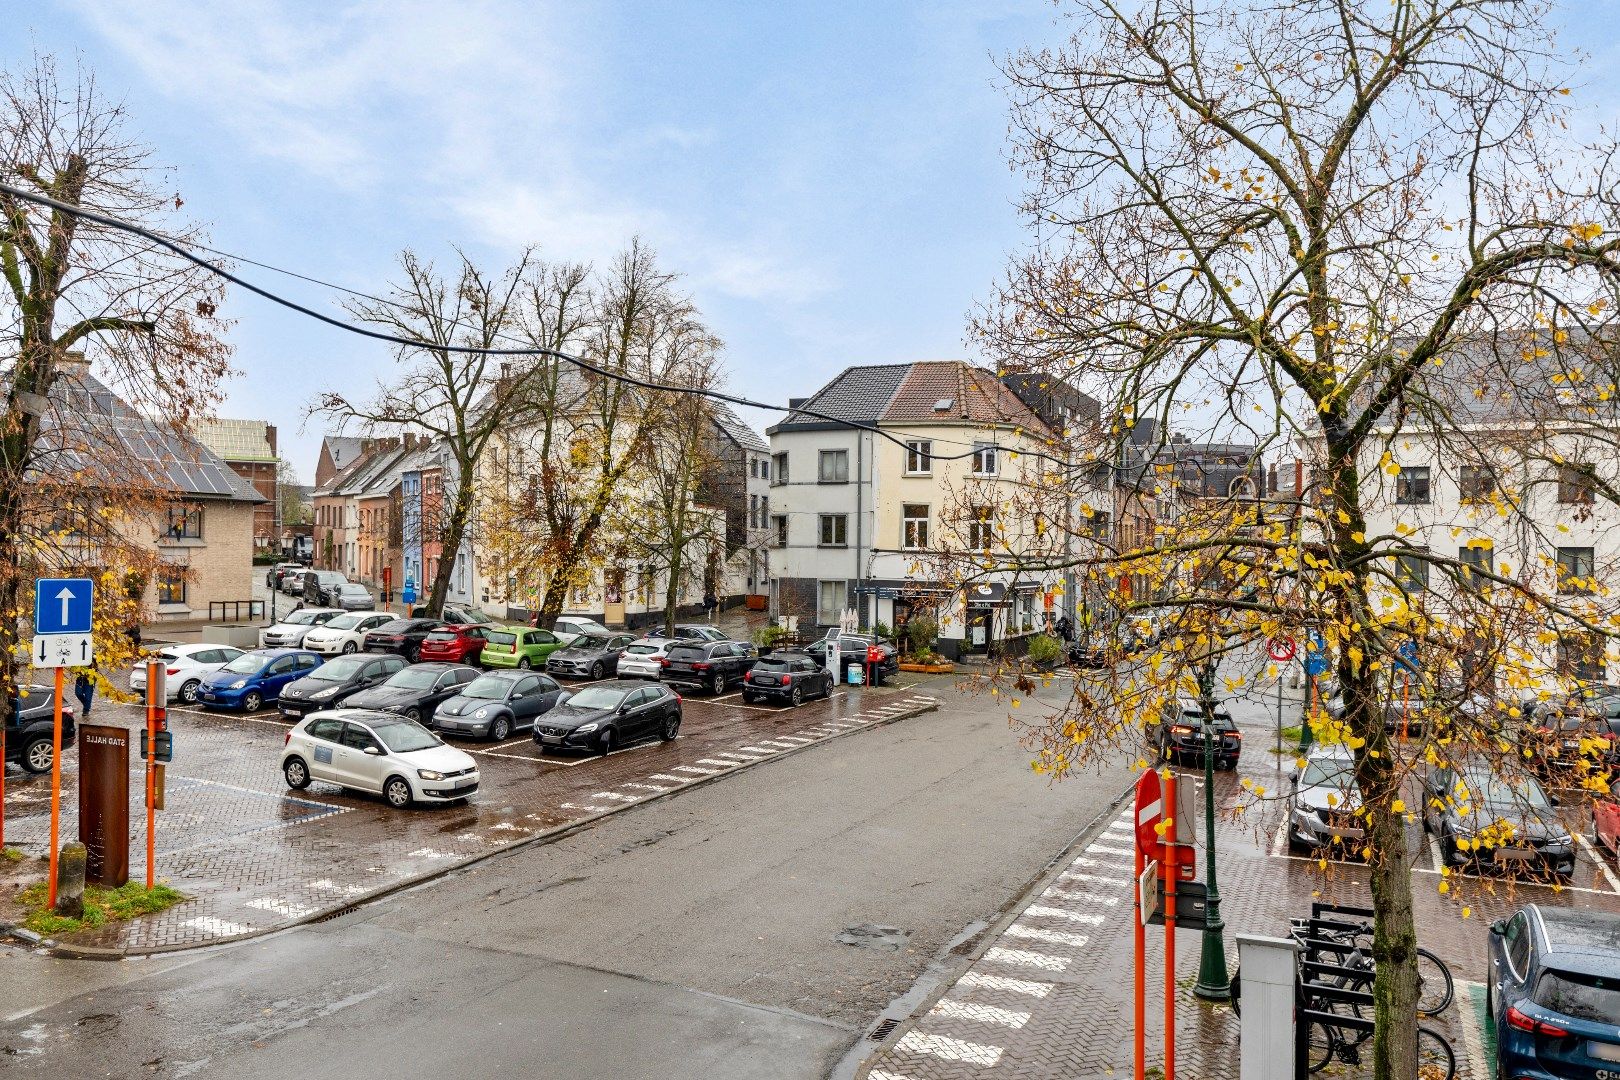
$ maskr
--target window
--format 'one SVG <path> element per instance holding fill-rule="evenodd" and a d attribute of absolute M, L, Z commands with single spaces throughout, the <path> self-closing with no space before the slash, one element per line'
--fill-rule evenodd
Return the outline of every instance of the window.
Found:
<path fill-rule="evenodd" d="M 818 604 L 817 619 L 819 624 L 830 625 L 837 624 L 842 617 L 845 606 L 846 583 L 842 581 L 823 581 L 818 583 Z"/>
<path fill-rule="evenodd" d="M 1089 530 L 1089 534 L 1094 540 L 1107 541 L 1111 535 L 1111 516 L 1109 512 L 1103 511 L 1094 511 L 1086 521 Z"/>
<path fill-rule="evenodd" d="M 819 464 L 818 483 L 848 483 L 848 450 L 821 450 L 819 454 Z"/>
<path fill-rule="evenodd" d="M 773 519 L 773 525 L 775 533 L 775 546 L 780 547 L 786 547 L 788 543 L 788 519 L 786 515 L 776 515 Z"/>
<path fill-rule="evenodd" d="M 968 521 L 968 546 L 973 549 L 988 550 L 993 546 L 994 537 L 993 510 L 988 507 L 976 507 L 971 510 Z"/>
<path fill-rule="evenodd" d="M 902 504 L 902 547 L 908 550 L 926 549 L 929 544 L 929 507 L 924 504 Z"/>
<path fill-rule="evenodd" d="M 771 480 L 771 463 L 769 458 L 762 458 L 760 461 L 760 478 L 767 480 Z"/>
<path fill-rule="evenodd" d="M 1584 594 L 1593 592 L 1595 566 L 1594 547 L 1561 547 L 1556 549 L 1558 592 L 1562 594 Z"/>
<path fill-rule="evenodd" d="M 1476 544 L 1459 548 L 1459 562 L 1464 564 L 1459 576 L 1461 586 L 1475 592 L 1484 591 L 1488 586 L 1484 579 L 1476 576 L 1475 571 L 1483 571 L 1488 572 L 1491 568 L 1491 559 L 1492 547 L 1487 544 L 1483 546 Z"/>
<path fill-rule="evenodd" d="M 1430 500 L 1430 469 L 1426 467 L 1413 467 L 1401 466 L 1396 479 L 1396 502 L 1405 505 L 1429 504 Z"/>
<path fill-rule="evenodd" d="M 1425 556 L 1413 554 L 1398 555 L 1395 572 L 1396 583 L 1406 594 L 1417 593 L 1427 590 L 1429 582 L 1429 561 Z"/>
<path fill-rule="evenodd" d="M 759 500 L 758 495 L 749 495 L 748 528 L 758 528 L 760 523 Z"/>
<path fill-rule="evenodd" d="M 1594 486 L 1591 466 L 1583 464 L 1567 464 L 1559 467 L 1557 502 L 1565 504 L 1591 504 L 1594 500 Z"/>
<path fill-rule="evenodd" d="M 912 475 L 924 475 L 931 474 L 932 468 L 932 459 L 931 455 L 932 445 L 931 440 L 912 440 L 905 443 L 905 473 Z"/>
<path fill-rule="evenodd" d="M 188 503 L 168 506 L 165 533 L 167 538 L 178 539 L 200 539 L 202 535 L 202 523 L 203 513 L 202 508 Z"/>
<path fill-rule="evenodd" d="M 1465 503 L 1488 500 L 1497 489 L 1496 473 L 1490 466 L 1478 465 L 1465 465 L 1460 468 L 1458 484 L 1460 499 Z"/>
<path fill-rule="evenodd" d="M 1602 682 L 1606 674 L 1606 665 L 1603 644 L 1596 634 L 1588 632 L 1563 633 L 1559 638 L 1557 667 L 1560 674 L 1586 682 Z"/>
<path fill-rule="evenodd" d="M 789 478 L 788 465 L 788 454 L 784 452 L 773 455 L 774 467 L 774 483 L 786 484 Z"/>
<path fill-rule="evenodd" d="M 847 546 L 847 533 L 848 519 L 847 515 L 820 515 L 819 545 L 823 547 L 840 547 Z"/>
<path fill-rule="evenodd" d="M 992 476 L 998 474 L 998 451 L 995 445 L 987 443 L 975 443 L 972 455 L 972 471 L 974 475 L 985 476 Z"/>
<path fill-rule="evenodd" d="M 758 459 L 751 457 L 749 459 L 749 470 L 751 478 L 758 478 Z"/>
<path fill-rule="evenodd" d="M 183 567 L 165 565 L 158 570 L 156 577 L 157 603 L 162 604 L 186 604 L 186 586 L 185 571 Z"/>

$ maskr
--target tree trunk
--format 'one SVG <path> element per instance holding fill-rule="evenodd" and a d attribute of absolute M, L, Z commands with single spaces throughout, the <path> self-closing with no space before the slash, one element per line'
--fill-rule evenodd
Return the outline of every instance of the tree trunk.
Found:
<path fill-rule="evenodd" d="M 468 527 L 474 495 L 472 468 L 463 466 L 459 469 L 455 494 L 443 540 L 443 553 L 440 558 L 426 605 L 428 617 L 440 618 L 447 599 L 449 583 Z"/>
<path fill-rule="evenodd" d="M 673 638 L 675 623 L 678 615 L 680 575 L 684 565 L 684 559 L 681 545 L 674 543 L 672 538 L 672 546 L 668 569 L 668 576 L 665 593 L 664 616 L 664 625 L 666 634 Z"/>
<path fill-rule="evenodd" d="M 1372 812 L 1368 840 L 1373 853 L 1369 874 L 1376 916 L 1373 945 L 1376 975 L 1373 986 L 1375 1023 L 1373 1053 L 1376 1080 L 1409 1080 L 1416 1076 L 1417 977 L 1416 938 L 1412 906 L 1411 859 L 1404 816 L 1381 807 Z M 1364 768 L 1386 773 L 1386 782 L 1375 786 L 1387 787 L 1387 774 L 1394 773 L 1387 752 L 1364 763 Z"/>

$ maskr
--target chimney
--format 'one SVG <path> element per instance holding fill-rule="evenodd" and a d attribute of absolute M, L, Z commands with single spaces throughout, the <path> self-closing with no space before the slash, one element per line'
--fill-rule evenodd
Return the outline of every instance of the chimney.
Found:
<path fill-rule="evenodd" d="M 414 450 L 416 446 L 417 436 L 415 433 L 404 433 L 404 447 L 407 451 Z"/>
<path fill-rule="evenodd" d="M 278 453 L 277 444 L 277 430 L 274 424 L 266 424 L 265 429 L 267 442 L 273 455 Z"/>
<path fill-rule="evenodd" d="M 56 364 L 57 375 L 81 381 L 88 377 L 90 373 L 90 364 L 84 351 L 66 351 L 58 360 Z"/>

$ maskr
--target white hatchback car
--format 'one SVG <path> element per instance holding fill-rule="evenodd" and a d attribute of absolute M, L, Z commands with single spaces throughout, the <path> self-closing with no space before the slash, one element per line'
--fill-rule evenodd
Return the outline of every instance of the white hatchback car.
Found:
<path fill-rule="evenodd" d="M 201 682 L 207 676 L 243 654 L 244 650 L 230 646 L 206 644 L 179 644 L 165 647 L 160 651 L 149 654 L 150 658 L 161 659 L 166 663 L 166 693 L 169 700 L 189 704 L 195 704 Z M 137 661 L 130 674 L 129 683 L 130 690 L 144 695 L 147 685 L 147 670 L 144 662 Z"/>
<path fill-rule="evenodd" d="M 342 708 L 314 713 L 289 730 L 281 758 L 282 773 L 290 789 L 303 789 L 313 780 L 383 795 L 391 807 L 406 808 L 414 801 L 441 803 L 465 799 L 479 787 L 479 770 L 473 757 L 446 744 L 427 728 L 403 716 L 371 710 Z"/>
<path fill-rule="evenodd" d="M 611 636 L 614 632 L 597 621 L 575 616 L 565 616 L 558 618 L 551 632 L 566 645 L 578 637 L 585 635 Z"/>
<path fill-rule="evenodd" d="M 339 615 L 326 622 L 311 628 L 304 635 L 302 647 L 323 655 L 332 655 L 353 653 L 364 649 L 366 633 L 390 621 L 397 619 L 397 615 L 388 612 L 362 611 Z"/>
<path fill-rule="evenodd" d="M 325 623 L 345 613 L 339 608 L 301 607 L 289 613 L 270 626 L 261 628 L 259 632 L 259 644 L 261 648 L 301 647 L 306 634 L 314 627 Z"/>
<path fill-rule="evenodd" d="M 619 659 L 616 671 L 619 678 L 634 677 L 658 679 L 662 669 L 662 661 L 671 646 L 679 643 L 680 639 L 660 638 L 643 638 L 630 644 Z"/>

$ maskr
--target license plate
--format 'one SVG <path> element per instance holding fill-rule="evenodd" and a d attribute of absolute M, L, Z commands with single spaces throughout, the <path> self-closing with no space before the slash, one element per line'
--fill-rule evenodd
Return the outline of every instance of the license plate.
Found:
<path fill-rule="evenodd" d="M 548 745 L 558 745 L 562 744 L 564 740 L 564 736 L 557 736 L 543 735 L 541 738 L 542 743 Z"/>
<path fill-rule="evenodd" d="M 761 685 L 773 686 L 778 685 L 778 680 L 773 677 L 760 677 L 753 680 L 753 681 Z"/>
<path fill-rule="evenodd" d="M 1535 856 L 1534 851 L 1523 848 L 1498 848 L 1494 855 L 1496 861 L 1500 863 L 1509 862 L 1525 862 L 1533 860 Z"/>
<path fill-rule="evenodd" d="M 1612 1062 L 1620 1062 L 1620 1045 L 1609 1043 L 1604 1043 L 1588 1040 L 1586 1044 L 1586 1052 L 1588 1056 L 1597 1060 Z"/>
<path fill-rule="evenodd" d="M 1565 740 L 1562 745 L 1565 750 L 1573 750 L 1578 749 L 1580 744 L 1577 740 Z"/>

